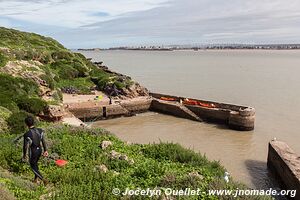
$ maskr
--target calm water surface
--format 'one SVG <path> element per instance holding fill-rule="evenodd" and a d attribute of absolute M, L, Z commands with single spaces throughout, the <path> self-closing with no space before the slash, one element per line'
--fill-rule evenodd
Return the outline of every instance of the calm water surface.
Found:
<path fill-rule="evenodd" d="M 250 132 L 240 132 L 227 129 L 213 124 L 201 123 L 191 121 L 154 113 L 146 113 L 130 118 L 122 118 L 98 122 L 93 125 L 103 127 L 113 132 L 123 140 L 141 143 L 149 143 L 161 141 L 173 141 L 205 154 L 210 159 L 219 160 L 228 170 L 234 178 L 256 188 L 265 188 L 270 186 L 270 180 L 266 166 L 268 142 L 275 137 L 280 140 L 286 141 L 296 152 L 300 154 L 300 77 L 300 51 L 273 51 L 226 50 L 222 51 L 178 51 L 168 52 L 146 51 L 115 51 L 81 52 L 95 61 L 102 61 L 113 70 L 129 75 L 134 79 L 154 92 L 178 95 L 216 101 L 253 106 L 257 109 L 255 130 Z"/>

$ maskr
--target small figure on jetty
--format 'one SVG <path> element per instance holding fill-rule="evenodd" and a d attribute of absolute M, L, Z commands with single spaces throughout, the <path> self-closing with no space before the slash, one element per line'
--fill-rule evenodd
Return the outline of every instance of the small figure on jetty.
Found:
<path fill-rule="evenodd" d="M 37 183 L 38 179 L 38 178 L 42 180 L 45 186 L 49 182 L 43 177 L 39 171 L 38 166 L 38 162 L 42 153 L 42 145 L 44 151 L 43 156 L 48 157 L 48 153 L 46 144 L 43 130 L 39 128 L 35 128 L 34 123 L 34 118 L 30 116 L 25 119 L 26 126 L 30 129 L 22 136 L 24 137 L 23 150 L 23 156 L 22 160 L 26 163 L 27 151 L 28 146 L 29 148 L 29 162 L 32 170 L 35 176 L 33 182 Z"/>
<path fill-rule="evenodd" d="M 104 91 L 108 94 L 109 98 L 109 104 L 112 104 L 112 97 L 119 96 L 120 92 L 117 88 L 117 86 L 113 83 L 109 83 L 111 84 L 107 84 L 104 89 Z"/>

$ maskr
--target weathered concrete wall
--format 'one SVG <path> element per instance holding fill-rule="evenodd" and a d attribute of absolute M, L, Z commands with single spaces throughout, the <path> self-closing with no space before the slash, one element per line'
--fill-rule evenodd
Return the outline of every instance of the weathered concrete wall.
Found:
<path fill-rule="evenodd" d="M 192 120 L 197 121 L 202 121 L 197 115 L 188 109 L 184 106 L 178 103 L 176 103 L 168 102 L 156 99 L 153 99 L 151 105 L 150 110 L 163 113 L 168 114 L 175 116 Z"/>
<path fill-rule="evenodd" d="M 96 103 L 92 103 L 88 102 L 82 103 L 74 103 L 66 105 L 66 109 L 70 111 L 72 113 L 78 118 L 82 119 L 86 119 L 99 118 L 97 119 L 106 118 L 110 118 L 122 116 L 129 116 L 136 113 L 145 112 L 149 110 L 151 104 L 152 98 L 137 98 L 133 100 L 124 100 L 110 105 L 101 103 L 102 102 Z"/>
<path fill-rule="evenodd" d="M 229 127 L 233 129 L 245 131 L 249 131 L 254 129 L 255 119 L 255 115 L 244 116 L 239 112 L 235 111 L 231 111 L 229 115 L 229 118 L 228 123 Z"/>
<path fill-rule="evenodd" d="M 82 107 L 77 106 L 71 107 L 68 110 L 78 118 L 83 119 L 90 118 L 101 117 L 99 118 L 103 117 L 103 106 L 98 105 L 100 106 L 94 105 L 96 106 L 92 106 L 86 107 L 88 106 Z"/>
<path fill-rule="evenodd" d="M 141 98 L 139 99 L 134 100 L 122 101 L 121 100 L 120 105 L 125 108 L 129 111 L 134 113 L 145 112 L 149 110 L 151 105 L 152 99 L 153 98 Z"/>
<path fill-rule="evenodd" d="M 130 112 L 126 109 L 120 105 L 116 104 L 117 105 L 108 105 L 103 107 L 103 108 L 101 109 L 106 108 L 106 117 L 111 118 L 109 117 L 125 116 L 130 115 Z M 105 115 L 105 112 L 102 113 Z"/>
<path fill-rule="evenodd" d="M 196 114 L 203 119 L 207 120 L 208 121 L 213 121 L 217 122 L 228 123 L 229 116 L 230 112 L 231 111 L 226 109 L 212 108 L 208 108 L 196 106 L 190 105 L 184 105 Z"/>
<path fill-rule="evenodd" d="M 249 131 L 254 129 L 255 121 L 255 109 L 250 107 L 240 106 L 228 104 L 214 102 L 195 99 L 188 99 L 191 100 L 199 101 L 206 104 L 213 104 L 217 107 L 211 108 L 199 106 L 189 105 L 183 105 L 195 114 L 200 118 L 206 121 L 224 123 L 228 125 L 232 129 L 244 131 Z M 176 100 L 171 102 L 179 104 L 180 100 L 186 99 L 182 97 L 160 94 L 156 93 L 150 93 L 155 99 L 159 99 L 162 97 L 172 98 Z M 172 114 L 171 111 L 167 111 L 164 109 L 159 109 L 156 111 L 163 111 L 168 114 Z M 166 103 L 169 101 L 161 101 L 160 104 Z M 178 115 L 176 112 L 175 116 Z"/>
<path fill-rule="evenodd" d="M 188 98 L 189 100 L 193 100 L 200 101 L 204 103 L 212 104 L 216 105 L 216 107 L 224 109 L 227 109 L 235 111 L 241 111 L 245 109 L 249 108 L 249 107 L 237 105 L 222 103 L 210 101 L 205 100 L 201 100 L 192 98 Z M 180 99 L 185 99 L 188 97 L 182 97 L 178 96 L 168 95 L 156 93 L 150 93 L 151 96 L 155 98 L 160 99 L 162 97 L 166 97 L 173 98 L 177 101 L 178 101 L 179 103 Z"/>
<path fill-rule="evenodd" d="M 285 189 L 292 190 L 296 190 L 297 192 L 296 197 L 293 199 L 300 200 L 300 157 L 296 155 L 296 154 L 286 143 L 279 141 L 272 141 L 269 143 L 268 160 L 267 164 L 270 170 L 278 176 L 281 180 Z"/>

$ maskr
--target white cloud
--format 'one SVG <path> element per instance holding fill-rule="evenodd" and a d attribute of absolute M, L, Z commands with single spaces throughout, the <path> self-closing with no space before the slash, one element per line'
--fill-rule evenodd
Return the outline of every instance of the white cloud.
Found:
<path fill-rule="evenodd" d="M 51 25 L 73 28 L 85 25 L 92 23 L 110 20 L 118 17 L 126 13 L 151 9 L 158 6 L 166 0 L 113 0 L 115 1 L 107 0 L 47 0 L 43 1 L 33 0 L 26 1 L 18 0 L 2 0 L 0 3 L 0 16 L 5 16 L 13 19 L 26 21 L 31 23 Z"/>
<path fill-rule="evenodd" d="M 7 19 L 21 20 L 35 26 L 23 25 L 22 30 L 31 30 L 35 31 L 41 29 L 40 33 L 49 35 L 58 39 L 69 47 L 104 47 L 124 45 L 155 44 L 211 43 L 300 43 L 300 0 L 294 0 L 172 0 L 55 0 L 28 0 L 0 0 L 0 18 L 4 16 L 7 24 Z"/>

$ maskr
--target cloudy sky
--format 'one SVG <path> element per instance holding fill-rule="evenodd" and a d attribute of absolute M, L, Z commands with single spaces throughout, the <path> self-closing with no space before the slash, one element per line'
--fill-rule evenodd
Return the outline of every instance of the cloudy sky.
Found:
<path fill-rule="evenodd" d="M 300 43 L 300 0 L 294 0 L 0 0 L 0 26 L 8 27 L 42 34 L 53 37 L 70 48 L 112 47 L 117 46 L 140 45 L 196 44 L 223 43 Z"/>

